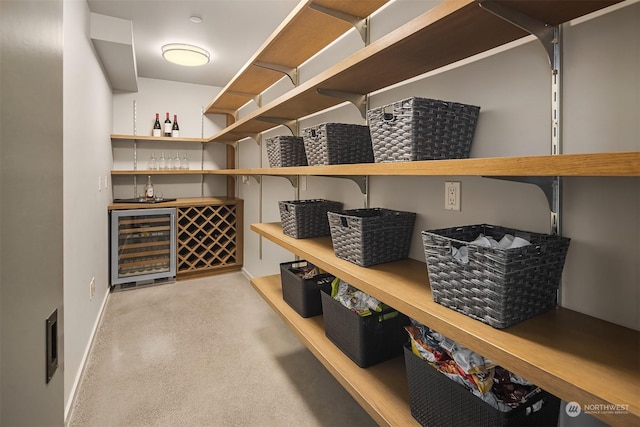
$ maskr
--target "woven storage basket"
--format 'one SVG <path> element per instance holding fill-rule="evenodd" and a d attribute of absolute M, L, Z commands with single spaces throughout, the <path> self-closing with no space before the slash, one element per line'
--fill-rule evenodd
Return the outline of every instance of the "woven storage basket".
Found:
<path fill-rule="evenodd" d="M 283 232 L 285 235 L 299 239 L 327 236 L 330 235 L 329 225 L 327 215 L 327 211 L 341 211 L 343 208 L 343 203 L 321 199 L 310 199 L 308 200 L 280 201 L 279 206 Z"/>
<path fill-rule="evenodd" d="M 280 264 L 282 291 L 284 301 L 296 311 L 302 317 L 306 318 L 322 314 L 322 306 L 320 292 L 322 290 L 331 291 L 331 283 L 335 277 L 327 273 L 321 273 L 309 279 L 305 279 L 295 274 L 304 268 L 313 268 L 313 265 L 305 260 L 301 260 Z"/>
<path fill-rule="evenodd" d="M 275 136 L 266 140 L 267 153 L 270 167 L 280 167 L 303 166 L 307 166 L 307 160 L 304 148 L 304 143 L 302 137 L 294 136 Z"/>
<path fill-rule="evenodd" d="M 556 304 L 556 296 L 570 239 L 558 236 L 527 232 L 503 227 L 483 224 L 426 231 L 422 231 L 422 236 L 429 278 L 434 301 L 497 328 L 504 328 L 554 308 Z M 481 233 L 499 240 L 507 233 L 527 239 L 532 245 L 511 249 L 488 248 L 469 244 Z M 451 254 L 451 247 L 468 246 L 469 261 L 466 265 L 456 261 Z"/>
<path fill-rule="evenodd" d="M 309 166 L 322 165 L 366 163 L 373 163 L 374 159 L 373 154 L 370 131 L 368 126 L 354 124 L 332 123 L 326 123 L 303 129 L 303 139 Z"/>
<path fill-rule="evenodd" d="M 359 366 L 363 368 L 385 361 L 402 354 L 403 345 L 407 340 L 404 326 L 409 323 L 409 319 L 401 313 L 392 309 L 366 316 L 361 316 L 345 307 L 338 301 L 331 297 L 330 293 L 323 290 L 321 296 L 325 334 L 336 346 Z"/>
<path fill-rule="evenodd" d="M 373 150 L 376 163 L 427 160 L 468 158 L 479 114 L 480 107 L 452 102 L 412 97 L 381 107 L 372 109 L 367 112 L 368 121 L 371 132 Z"/>
<path fill-rule="evenodd" d="M 404 259 L 408 257 L 416 214 L 411 212 L 398 211 L 381 208 L 369 208 L 365 209 L 356 209 L 339 212 L 327 212 L 335 256 L 361 266 L 367 266 Z"/>
<path fill-rule="evenodd" d="M 483 401 L 465 388 L 439 372 L 425 361 L 414 355 L 408 345 L 404 349 L 411 415 L 423 426 L 476 426 L 483 427 L 506 426 L 556 426 L 559 417 L 560 399 L 544 391 L 536 395 L 527 402 L 508 412 L 502 412 Z M 534 411 L 540 400 L 543 400 L 540 410 Z"/>

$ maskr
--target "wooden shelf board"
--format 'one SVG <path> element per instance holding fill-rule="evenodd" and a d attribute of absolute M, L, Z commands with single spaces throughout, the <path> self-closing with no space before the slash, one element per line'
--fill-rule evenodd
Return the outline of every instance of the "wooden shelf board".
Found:
<path fill-rule="evenodd" d="M 282 73 L 254 65 L 261 62 L 295 69 L 353 27 L 349 23 L 310 8 L 311 3 L 361 18 L 365 18 L 390 0 L 353 1 L 349 2 L 342 0 L 306 0 L 300 2 L 289 15 L 204 111 L 208 113 L 226 113 L 237 110 L 254 96 L 259 94 L 283 77 Z"/>
<path fill-rule="evenodd" d="M 317 166 L 273 168 L 231 169 L 206 171 L 207 174 L 242 175 L 335 175 L 406 176 L 449 176 L 453 175 L 466 176 L 640 176 L 640 152 L 615 152 L 610 153 L 566 154 L 555 156 L 537 156 L 486 158 L 387 163 L 381 163 Z"/>
<path fill-rule="evenodd" d="M 202 206 L 209 205 L 217 205 L 242 204 L 242 199 L 234 198 L 232 197 L 221 196 L 217 197 L 203 197 L 183 198 L 179 198 L 174 201 L 170 201 L 159 203 L 113 203 L 108 206 L 108 210 L 139 209 L 143 208 L 148 209 L 158 208 L 177 207 Z"/>
<path fill-rule="evenodd" d="M 473 0 L 452 0 L 443 2 L 406 24 L 374 42 L 268 104 L 241 119 L 212 137 L 209 141 L 228 141 L 227 132 L 237 136 L 248 137 L 275 127 L 274 123 L 259 121 L 260 116 L 293 119 L 306 116 L 339 104 L 344 101 L 316 93 L 318 89 L 328 89 L 360 94 L 367 94 L 478 54 L 528 35 L 525 31 L 484 10 Z M 533 1 L 517 2 L 517 8 L 528 15 L 552 24 L 564 22 L 611 5 L 619 1 Z M 513 7 L 515 2 L 505 1 L 506 7 Z"/>
<path fill-rule="evenodd" d="M 201 175 L 206 172 L 202 170 L 188 169 L 190 170 L 112 170 L 110 175 Z"/>
<path fill-rule="evenodd" d="M 158 137 L 137 135 L 133 135 L 111 134 L 111 140 L 134 141 L 142 141 L 165 142 L 187 142 L 204 143 L 208 141 L 208 139 L 202 138 L 172 137 Z"/>
<path fill-rule="evenodd" d="M 594 415 L 612 425 L 638 425 L 640 421 L 640 333 L 635 331 L 563 308 L 553 310 L 503 330 L 496 329 L 435 303 L 432 299 L 425 263 L 410 259 L 364 268 L 335 257 L 330 238 L 296 239 L 283 235 L 280 223 L 251 224 L 251 230 L 293 253 L 309 261 L 390 305 L 409 316 L 427 325 L 508 369 L 526 378 L 566 401 L 576 401 L 582 404 L 603 404 L 628 405 L 628 414 L 600 414 Z"/>
<path fill-rule="evenodd" d="M 418 426 L 417 421 L 410 415 L 407 382 L 403 356 L 364 369 L 359 367 L 340 350 L 325 336 L 323 319 L 322 315 L 304 319 L 282 299 L 280 275 L 264 277 L 254 278 L 250 283 L 266 301 L 283 319 L 317 358 L 366 411 L 381 425 L 396 426 Z"/>

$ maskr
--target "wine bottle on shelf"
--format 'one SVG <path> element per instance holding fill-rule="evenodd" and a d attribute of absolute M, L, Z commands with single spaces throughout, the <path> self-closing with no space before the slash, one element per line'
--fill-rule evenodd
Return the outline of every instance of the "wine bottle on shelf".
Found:
<path fill-rule="evenodd" d="M 159 117 L 159 113 L 156 113 L 155 121 L 154 123 L 152 136 L 155 137 L 161 137 L 162 135 L 162 128 L 160 124 Z"/>
<path fill-rule="evenodd" d="M 172 123 L 169 117 L 169 112 L 166 113 L 166 118 L 164 122 L 164 136 L 166 137 L 170 137 L 171 135 L 172 127 Z"/>
<path fill-rule="evenodd" d="M 177 115 L 174 115 L 174 119 L 172 127 L 172 137 L 179 137 L 180 135 L 179 127 L 177 119 Z"/>
<path fill-rule="evenodd" d="M 151 181 L 151 177 L 149 174 L 147 183 L 144 190 L 146 200 L 154 200 L 155 196 L 154 187 Z"/>

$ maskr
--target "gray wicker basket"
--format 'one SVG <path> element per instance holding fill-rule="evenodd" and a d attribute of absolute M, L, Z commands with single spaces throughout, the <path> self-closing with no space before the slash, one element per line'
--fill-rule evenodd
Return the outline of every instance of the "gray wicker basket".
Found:
<path fill-rule="evenodd" d="M 434 301 L 497 328 L 505 328 L 554 308 L 556 304 L 556 296 L 570 239 L 564 237 L 522 231 L 504 227 L 481 224 L 426 231 L 422 231 L 422 236 L 430 284 Z M 511 249 L 488 248 L 469 244 L 481 233 L 499 240 L 507 233 L 527 239 L 532 245 Z M 469 262 L 465 264 L 456 261 L 451 254 L 451 247 L 467 246 Z"/>
<path fill-rule="evenodd" d="M 359 209 L 347 210 L 340 212 L 327 212 L 334 251 L 337 257 L 361 266 L 367 266 L 404 259 L 408 257 L 416 214 L 411 212 L 398 211 L 381 208 Z"/>
<path fill-rule="evenodd" d="M 365 163 L 373 163 L 374 160 L 369 127 L 364 125 L 336 123 L 326 123 L 303 129 L 303 138 L 309 166 L 322 165 Z"/>
<path fill-rule="evenodd" d="M 294 136 L 274 136 L 276 137 L 266 138 L 267 153 L 270 166 L 271 167 L 308 166 L 302 137 Z"/>
<path fill-rule="evenodd" d="M 341 211 L 343 208 L 343 203 L 321 199 L 310 199 L 308 200 L 280 201 L 279 206 L 283 232 L 285 235 L 299 239 L 318 237 L 330 235 L 327 213 L 329 211 Z"/>
<path fill-rule="evenodd" d="M 479 114 L 480 107 L 458 103 L 425 98 L 412 97 L 384 106 L 368 110 L 367 116 L 371 132 L 373 150 L 376 163 L 409 161 L 468 158 Z"/>

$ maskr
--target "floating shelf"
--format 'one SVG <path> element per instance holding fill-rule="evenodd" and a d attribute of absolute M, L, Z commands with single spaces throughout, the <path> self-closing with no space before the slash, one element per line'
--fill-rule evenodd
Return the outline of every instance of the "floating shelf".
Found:
<path fill-rule="evenodd" d="M 133 135 L 111 134 L 111 140 L 113 141 L 117 140 L 124 141 L 130 141 L 132 142 L 137 141 L 166 142 L 179 142 L 200 143 L 204 143 L 209 141 L 205 138 L 198 138 L 176 137 L 157 137 L 149 136 Z"/>

